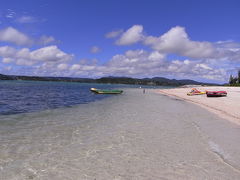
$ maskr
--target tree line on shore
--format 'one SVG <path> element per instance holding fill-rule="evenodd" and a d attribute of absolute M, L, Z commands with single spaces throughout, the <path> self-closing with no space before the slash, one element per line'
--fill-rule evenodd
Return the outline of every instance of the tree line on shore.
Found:
<path fill-rule="evenodd" d="M 229 85 L 232 86 L 240 86 L 240 70 L 238 70 L 238 74 L 235 78 L 233 75 L 230 75 L 229 81 Z"/>
<path fill-rule="evenodd" d="M 22 76 L 6 75 L 0 74 L 0 80 L 12 80 L 41 81 L 54 81 L 69 82 L 90 83 L 95 83 L 116 84 L 128 84 L 141 85 L 162 86 L 178 86 L 191 84 L 194 85 L 218 85 L 216 84 L 198 82 L 193 80 L 187 79 L 180 80 L 164 78 L 164 77 L 144 78 L 143 79 L 127 77 L 114 77 L 108 76 L 110 77 L 104 77 L 96 79 L 88 78 L 83 78 L 63 77 L 49 77 L 29 76 Z"/>

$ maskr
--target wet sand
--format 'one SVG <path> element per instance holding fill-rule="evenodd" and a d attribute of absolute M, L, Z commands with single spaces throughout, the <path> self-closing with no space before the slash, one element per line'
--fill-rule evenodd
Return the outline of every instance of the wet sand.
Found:
<path fill-rule="evenodd" d="M 218 115 L 219 117 L 224 118 L 230 121 L 239 125 L 240 125 L 240 87 L 222 87 L 216 86 L 218 87 L 196 87 L 198 90 L 203 91 L 209 90 L 210 91 L 227 91 L 227 97 L 213 97 L 209 98 L 205 95 L 201 95 L 187 96 L 187 92 L 190 92 L 193 87 L 189 88 L 183 88 L 163 89 L 159 89 L 157 92 L 170 96 L 174 97 L 193 103 L 202 107 Z"/>
<path fill-rule="evenodd" d="M 125 89 L 123 94 L 95 102 L 74 107 L 46 111 L 42 112 L 0 117 L 0 179 L 9 180 L 35 179 L 40 180 L 50 179 L 55 180 L 63 179 L 70 180 L 168 180 L 186 179 L 193 180 L 209 179 L 214 180 L 240 180 L 240 132 L 239 126 L 224 120 L 200 107 L 190 103 L 163 95 L 147 89 L 145 94 L 139 89 Z"/>

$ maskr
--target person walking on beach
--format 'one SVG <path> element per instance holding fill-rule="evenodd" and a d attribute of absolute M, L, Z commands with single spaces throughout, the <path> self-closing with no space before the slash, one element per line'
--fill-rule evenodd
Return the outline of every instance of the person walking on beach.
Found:
<path fill-rule="evenodd" d="M 143 94 L 145 94 L 145 87 L 143 90 Z"/>

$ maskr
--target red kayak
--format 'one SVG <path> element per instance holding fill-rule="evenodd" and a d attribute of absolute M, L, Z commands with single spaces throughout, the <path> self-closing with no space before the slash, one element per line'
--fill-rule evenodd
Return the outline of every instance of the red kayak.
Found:
<path fill-rule="evenodd" d="M 220 97 L 227 96 L 227 92 L 225 91 L 206 91 L 207 98 L 208 97 Z"/>

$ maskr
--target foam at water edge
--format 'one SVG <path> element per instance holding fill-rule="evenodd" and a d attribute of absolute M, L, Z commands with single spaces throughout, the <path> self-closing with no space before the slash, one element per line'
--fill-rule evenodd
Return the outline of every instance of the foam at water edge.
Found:
<path fill-rule="evenodd" d="M 222 150 L 219 146 L 219 145 L 211 141 L 208 142 L 208 143 L 210 147 L 210 148 L 212 151 L 213 152 L 226 164 L 232 168 L 239 173 L 240 172 L 239 168 L 235 166 L 235 165 L 231 163 L 230 158 L 231 160 L 231 156 Z"/>
<path fill-rule="evenodd" d="M 208 142 L 208 143 L 210 147 L 211 150 L 219 156 L 220 156 L 221 159 L 225 161 L 231 157 L 221 149 L 218 144 L 215 143 L 211 141 Z"/>
<path fill-rule="evenodd" d="M 224 151 L 224 150 L 219 147 L 219 145 L 211 141 L 208 141 L 208 143 L 210 147 L 211 150 L 216 154 L 226 163 L 231 166 L 233 165 L 229 164 L 228 159 L 230 159 L 230 155 L 225 152 Z"/>

